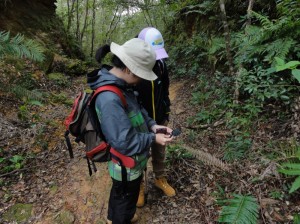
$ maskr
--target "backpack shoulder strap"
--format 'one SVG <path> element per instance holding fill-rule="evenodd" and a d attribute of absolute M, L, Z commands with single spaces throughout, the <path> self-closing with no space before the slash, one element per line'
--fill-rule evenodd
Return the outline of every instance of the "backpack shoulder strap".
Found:
<path fill-rule="evenodd" d="M 100 93 L 105 91 L 109 91 L 113 92 L 118 95 L 121 100 L 124 107 L 127 108 L 127 103 L 123 93 L 117 86 L 109 85 L 104 85 L 106 86 L 102 86 L 96 89 L 93 95 L 92 99 Z"/>

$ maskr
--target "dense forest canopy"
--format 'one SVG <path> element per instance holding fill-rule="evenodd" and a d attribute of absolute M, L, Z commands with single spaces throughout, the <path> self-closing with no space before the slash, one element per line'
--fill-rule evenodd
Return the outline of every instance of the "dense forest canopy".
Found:
<path fill-rule="evenodd" d="M 172 80 L 176 83 L 185 83 L 184 89 L 189 93 L 184 117 L 181 121 L 185 132 L 185 143 L 190 145 L 183 148 L 182 144 L 169 147 L 168 163 L 175 166 L 189 158 L 186 149 L 204 163 L 208 162 L 224 171 L 216 181 L 209 179 L 211 193 L 208 197 L 213 197 L 213 217 L 222 223 L 256 223 L 260 220 L 289 223 L 299 223 L 300 155 L 300 100 L 299 96 L 300 68 L 300 1 L 296 0 L 235 0 L 83 0 L 59 0 L 55 1 L 37 0 L 6 0 L 0 2 L 0 100 L 14 98 L 10 106 L 15 113 L 8 113 L 3 106 L 0 110 L 1 114 L 10 115 L 17 114 L 14 122 L 24 129 L 35 130 L 32 140 L 33 148 L 38 148 L 44 152 L 49 149 L 47 127 L 59 128 L 61 125 L 50 120 L 42 121 L 43 105 L 59 104 L 70 107 L 70 99 L 61 91 L 71 88 L 74 79 L 86 74 L 88 70 L 98 66 L 94 58 L 95 52 L 99 46 L 113 42 L 121 44 L 137 35 L 144 27 L 153 26 L 162 32 L 169 57 L 167 63 Z M 6 186 L 19 180 L 20 176 L 10 179 L 8 174 L 22 172 L 22 168 L 29 162 L 32 155 L 29 146 L 10 150 L 10 144 L 0 144 L 0 163 L 1 167 L 0 186 Z M 281 219 L 267 216 L 267 211 L 262 203 L 262 198 L 277 200 L 282 207 Z M 229 169 L 223 162 L 230 164 L 233 173 L 227 173 Z M 248 184 L 239 185 L 239 179 Z M 9 122 L 3 119 L 3 127 Z M 180 116 L 182 112 L 177 112 L 176 116 Z M 209 152 L 219 157 L 208 155 Z"/>

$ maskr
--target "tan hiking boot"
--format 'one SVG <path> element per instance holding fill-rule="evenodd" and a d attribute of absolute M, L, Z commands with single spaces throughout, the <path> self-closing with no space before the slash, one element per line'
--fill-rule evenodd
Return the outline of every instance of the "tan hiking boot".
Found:
<path fill-rule="evenodd" d="M 175 191 L 168 183 L 165 177 L 161 177 L 157 179 L 155 178 L 154 182 L 155 186 L 161 189 L 164 193 L 166 195 L 170 197 L 174 196 L 176 195 Z"/>
<path fill-rule="evenodd" d="M 133 218 L 131 219 L 131 223 L 133 223 L 137 222 L 139 218 L 137 214 L 135 213 Z"/>
<path fill-rule="evenodd" d="M 136 206 L 139 207 L 139 208 L 144 206 L 145 202 L 145 183 L 143 182 L 141 182 L 140 187 L 139 195 L 138 200 Z"/>
<path fill-rule="evenodd" d="M 133 223 L 137 222 L 139 218 L 137 214 L 135 213 L 133 218 L 131 219 L 131 223 Z M 107 219 L 107 224 L 112 224 L 112 221 Z"/>

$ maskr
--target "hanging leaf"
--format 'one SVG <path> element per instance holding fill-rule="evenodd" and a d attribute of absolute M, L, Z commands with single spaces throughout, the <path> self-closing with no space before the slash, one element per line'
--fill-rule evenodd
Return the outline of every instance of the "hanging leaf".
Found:
<path fill-rule="evenodd" d="M 292 74 L 298 81 L 299 83 L 300 81 L 300 70 L 298 69 L 294 69 L 292 70 Z"/>
<path fill-rule="evenodd" d="M 295 191 L 300 188 L 300 177 L 299 175 L 293 183 L 290 190 L 289 189 L 289 193 L 293 193 Z"/>
<path fill-rule="evenodd" d="M 276 66 L 276 71 L 279 72 L 277 71 L 282 71 L 288 69 L 295 69 L 299 64 L 300 66 L 300 61 L 291 61 L 283 65 Z"/>
<path fill-rule="evenodd" d="M 273 58 L 275 59 L 277 66 L 281 66 L 285 64 L 284 60 L 278 57 Z"/>

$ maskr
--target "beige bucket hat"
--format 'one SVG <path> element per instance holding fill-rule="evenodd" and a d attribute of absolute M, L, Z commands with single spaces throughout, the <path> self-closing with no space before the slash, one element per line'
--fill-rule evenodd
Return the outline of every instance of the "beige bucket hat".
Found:
<path fill-rule="evenodd" d="M 117 56 L 126 66 L 129 70 L 137 76 L 143 79 L 151 81 L 156 79 L 157 77 L 152 70 L 155 64 L 156 60 L 156 55 L 154 50 L 149 44 L 142 40 L 137 38 L 133 38 L 122 45 L 119 45 L 113 42 L 112 42 L 110 46 L 111 52 Z"/>

